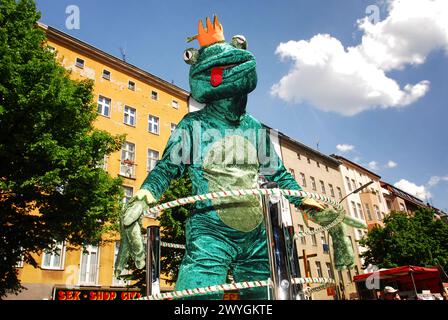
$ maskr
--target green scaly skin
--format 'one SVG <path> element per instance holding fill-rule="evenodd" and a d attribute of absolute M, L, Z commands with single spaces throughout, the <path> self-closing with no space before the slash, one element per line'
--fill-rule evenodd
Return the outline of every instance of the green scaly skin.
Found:
<path fill-rule="evenodd" d="M 280 188 L 298 190 L 302 189 L 287 170 L 274 150 L 268 134 L 263 137 L 249 134 L 265 128 L 260 122 L 246 112 L 247 95 L 256 88 L 257 79 L 255 59 L 251 53 L 223 41 L 200 49 L 195 63 L 191 66 L 189 76 L 192 97 L 206 105 L 202 110 L 187 114 L 178 125 L 169 140 L 161 159 L 145 180 L 141 187 L 150 191 L 156 199 L 160 199 L 172 180 L 181 177 L 187 170 L 192 182 L 192 194 L 202 194 L 214 191 L 257 187 L 258 178 L 260 173 L 269 181 L 277 182 Z M 236 282 L 243 281 L 266 280 L 270 275 L 266 239 L 259 198 L 254 195 L 241 198 L 228 198 L 198 202 L 186 223 L 186 251 L 176 283 L 176 290 L 190 289 L 225 283 L 230 268 Z M 266 288 L 242 290 L 242 299 L 266 299 Z M 221 85 L 213 86 L 210 80 L 212 67 L 231 65 L 223 71 Z M 265 146 L 266 154 L 272 159 L 267 163 L 259 163 L 257 155 L 260 146 Z M 296 207 L 300 206 L 301 198 L 288 198 Z M 172 154 L 183 154 L 183 162 L 173 159 Z M 212 294 L 207 297 L 215 300 L 221 298 L 222 294 Z M 206 131 L 210 133 L 198 140 L 198 136 Z M 345 261 L 339 265 L 349 262 L 344 253 Z"/>

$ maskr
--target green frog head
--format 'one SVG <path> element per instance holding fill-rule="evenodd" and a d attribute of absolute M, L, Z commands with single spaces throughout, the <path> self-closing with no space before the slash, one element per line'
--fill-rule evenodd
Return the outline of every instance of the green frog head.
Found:
<path fill-rule="evenodd" d="M 190 88 L 192 97 L 199 102 L 208 104 L 221 100 L 236 98 L 246 100 L 247 94 L 254 90 L 257 83 L 256 64 L 254 56 L 247 50 L 247 42 L 243 35 L 235 35 L 230 43 L 225 42 L 222 26 L 215 15 L 213 25 L 209 18 L 206 19 L 206 28 L 204 28 L 202 21 L 199 21 L 198 34 L 188 40 L 197 39 L 201 45 L 201 49 L 189 48 L 184 51 L 184 58 L 185 62 L 191 65 L 189 75 Z"/>

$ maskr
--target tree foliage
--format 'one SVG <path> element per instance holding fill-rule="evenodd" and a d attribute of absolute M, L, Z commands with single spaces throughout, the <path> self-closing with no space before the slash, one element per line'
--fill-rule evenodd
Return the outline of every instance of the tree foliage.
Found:
<path fill-rule="evenodd" d="M 380 268 L 391 268 L 405 265 L 428 266 L 435 266 L 440 265 L 446 270 L 448 267 L 448 224 L 440 220 L 434 219 L 434 211 L 422 208 L 417 210 L 412 217 L 403 212 L 393 212 L 384 219 L 385 226 L 372 229 L 365 238 L 360 241 L 361 245 L 366 246 L 368 250 L 361 255 L 365 260 L 364 268 L 369 264 L 378 266 Z"/>
<path fill-rule="evenodd" d="M 67 241 L 73 245 L 100 242 L 102 234 L 115 226 L 122 192 L 120 179 L 110 177 L 101 167 L 104 156 L 119 149 L 122 138 L 112 136 L 106 132 L 97 130 L 92 126 L 96 116 L 95 106 L 92 102 L 92 81 L 71 81 L 69 72 L 57 62 L 53 53 L 49 51 L 45 42 L 45 32 L 35 26 L 40 16 L 32 0 L 1 0 L 0 5 L 0 298 L 9 293 L 17 293 L 21 287 L 15 266 L 23 256 L 24 261 L 38 267 L 32 255 L 52 246 L 54 240 Z"/>
<path fill-rule="evenodd" d="M 185 224 L 191 205 L 187 205 L 185 206 L 177 207 L 164 211 L 159 218 L 160 222 L 162 238 L 164 242 L 179 244 L 185 244 L 186 240 L 185 235 Z M 169 284 L 176 281 L 182 259 L 184 254 L 184 250 L 162 247 L 161 252 L 161 270 L 167 276 Z M 163 201 L 164 202 L 170 201 L 185 197 L 191 196 L 192 185 L 188 176 L 181 179 L 173 181 L 168 191 L 164 194 Z"/>

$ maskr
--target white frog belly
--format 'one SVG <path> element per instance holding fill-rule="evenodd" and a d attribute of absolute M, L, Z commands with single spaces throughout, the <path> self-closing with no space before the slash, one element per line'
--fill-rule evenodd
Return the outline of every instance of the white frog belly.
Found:
<path fill-rule="evenodd" d="M 256 149 L 249 140 L 241 136 L 234 135 L 225 137 L 213 144 L 205 155 L 203 165 L 203 176 L 208 182 L 209 192 L 227 190 L 256 188 L 258 180 L 258 171 L 259 167 Z M 212 203 L 219 217 L 225 224 L 234 229 L 245 232 L 255 229 L 263 220 L 259 196 L 244 196 L 242 197 L 229 197 L 212 200 Z"/>

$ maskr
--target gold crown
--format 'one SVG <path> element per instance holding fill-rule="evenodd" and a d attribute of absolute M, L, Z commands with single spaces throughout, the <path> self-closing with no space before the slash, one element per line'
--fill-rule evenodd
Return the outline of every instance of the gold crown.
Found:
<path fill-rule="evenodd" d="M 202 20 L 199 20 L 198 27 L 198 34 L 194 36 L 187 39 L 188 42 L 192 41 L 196 38 L 201 46 L 208 46 L 215 43 L 225 40 L 223 32 L 223 28 L 218 19 L 216 15 L 214 15 L 213 24 L 207 16 L 206 21 L 206 27 L 205 29 Z"/>

